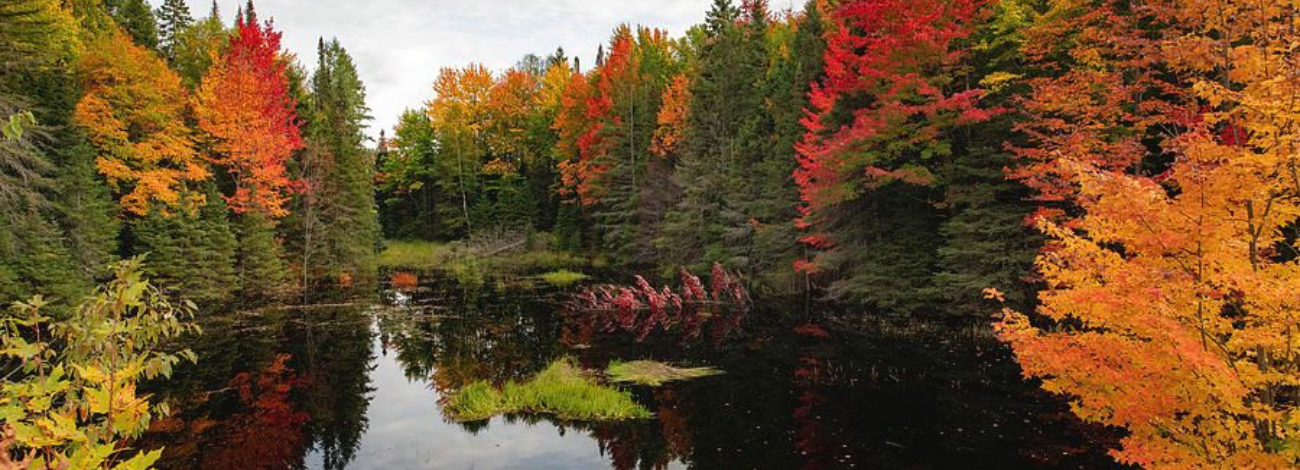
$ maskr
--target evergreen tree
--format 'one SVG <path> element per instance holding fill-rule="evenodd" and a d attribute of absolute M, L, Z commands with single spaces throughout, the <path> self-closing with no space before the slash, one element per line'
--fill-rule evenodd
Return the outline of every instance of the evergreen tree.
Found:
<path fill-rule="evenodd" d="M 825 46 L 822 16 L 816 1 L 809 1 L 799 16 L 789 22 L 772 25 L 776 38 L 769 46 L 769 69 L 763 82 L 764 104 L 761 111 L 769 115 L 751 128 L 755 159 L 749 169 L 741 167 L 735 180 L 744 183 L 737 189 L 744 198 L 735 203 L 743 217 L 735 217 L 729 230 L 733 251 L 734 268 L 743 269 L 754 277 L 754 287 L 775 289 L 780 292 L 790 292 L 804 287 L 802 276 L 790 267 L 802 251 L 796 242 L 798 235 L 792 222 L 797 216 L 798 192 L 791 176 L 797 166 L 795 145 L 803 134 L 801 121 L 811 87 L 821 79 Z M 751 34 L 758 34 L 757 28 L 751 28 Z"/>
<path fill-rule="evenodd" d="M 153 12 L 145 0 L 117 0 L 113 2 L 106 4 L 115 22 L 125 30 L 136 44 L 153 50 L 159 46 L 159 31 L 157 22 Z"/>
<path fill-rule="evenodd" d="M 201 79 L 213 65 L 213 59 L 224 55 L 229 45 L 230 33 L 222 23 L 214 3 L 212 13 L 206 18 L 181 29 L 177 34 L 171 52 L 171 63 L 186 84 L 192 89 L 197 87 Z"/>
<path fill-rule="evenodd" d="M 1026 222 L 1035 205 L 1027 189 L 1006 177 L 1004 169 L 1014 165 L 1013 156 L 1003 148 L 1019 117 L 1009 112 L 997 118 L 953 134 L 955 150 L 950 162 L 941 169 L 940 177 L 944 185 L 945 219 L 940 229 L 944 241 L 939 250 L 939 271 L 932 281 L 935 296 L 954 314 L 979 316 L 993 308 L 979 293 L 988 286 L 1009 286 L 1004 291 L 1005 301 L 1018 308 L 1029 308 L 1035 284 L 1027 280 L 1033 275 L 1033 259 L 1041 244 L 1040 238 Z M 989 80 L 1023 72 L 1022 35 L 1035 16 L 1040 0 L 1001 2 L 993 8 L 993 14 L 972 39 L 972 49 L 978 52 L 971 58 L 970 76 L 958 78 L 963 83 L 986 83 L 993 86 L 984 100 L 991 107 L 1011 107 L 1024 90 Z"/>
<path fill-rule="evenodd" d="M 156 13 L 158 20 L 158 41 L 159 49 L 169 62 L 176 63 L 178 44 L 184 31 L 193 25 L 194 21 L 185 0 L 165 0 Z"/>
<path fill-rule="evenodd" d="M 445 185 L 438 184 L 440 178 L 436 137 L 428 116 L 422 111 L 408 110 L 402 114 L 391 141 L 381 143 L 377 164 L 380 184 L 377 194 L 382 207 L 380 214 L 384 234 L 387 238 L 402 239 L 449 240 L 454 234 L 443 218 L 457 214 L 454 195 L 441 190 Z"/>
<path fill-rule="evenodd" d="M 207 203 L 195 213 L 163 214 L 156 210 L 131 222 L 132 250 L 135 254 L 147 254 L 145 268 L 153 279 L 175 296 L 186 298 L 206 307 L 216 306 L 231 299 L 239 285 L 235 270 L 236 241 L 227 218 L 228 209 L 213 183 L 204 184 Z"/>
<path fill-rule="evenodd" d="M 716 0 L 706 20 L 706 36 L 698 56 L 698 72 L 690 88 L 691 101 L 686 135 L 677 176 L 682 192 L 678 203 L 668 215 L 659 246 L 667 252 L 671 263 L 703 268 L 715 262 L 731 265 L 748 265 L 745 255 L 749 248 L 746 225 L 750 223 L 742 204 L 752 199 L 752 172 L 771 133 L 771 119 L 763 109 L 762 82 L 765 76 L 767 14 L 760 1 L 748 7 L 741 24 L 742 12 L 726 0 Z"/>
<path fill-rule="evenodd" d="M 281 243 L 277 236 L 275 220 L 258 211 L 249 211 L 236 216 L 233 225 L 237 243 L 235 253 L 238 284 L 242 298 L 252 300 L 264 300 L 274 298 L 284 294 L 286 290 L 286 282 L 290 280 L 288 267 L 285 261 Z"/>
<path fill-rule="evenodd" d="M 304 160 L 304 180 L 311 195 L 307 198 L 310 207 L 303 208 L 319 218 L 319 227 L 308 242 L 305 238 L 301 248 L 304 260 L 317 260 L 311 265 L 302 267 L 305 272 L 313 273 L 319 271 L 324 273 L 355 272 L 363 266 L 378 244 L 380 232 L 374 198 L 373 173 L 374 163 L 372 151 L 366 148 L 363 130 L 368 119 L 364 90 L 351 57 L 335 39 L 327 42 L 322 39 L 318 46 L 318 65 L 311 79 L 311 103 L 308 116 L 307 137 L 310 157 Z"/>
<path fill-rule="evenodd" d="M 84 137 L 67 123 L 77 96 L 75 82 L 65 67 L 78 50 L 80 31 L 73 14 L 59 3 L 46 0 L 18 0 L 0 5 L 0 118 L 7 126 L 14 116 L 30 116 L 31 120 L 19 119 L 21 132 L 9 128 L 0 139 L 0 305 L 27 297 L 36 292 L 46 293 L 59 303 L 77 299 L 103 265 L 88 268 L 88 264 L 103 262 L 111 251 L 114 227 L 106 214 L 84 209 L 106 201 L 79 190 L 96 187 L 93 170 L 85 171 L 92 156 L 86 149 Z M 85 228 L 85 233 L 68 233 L 65 228 Z"/>

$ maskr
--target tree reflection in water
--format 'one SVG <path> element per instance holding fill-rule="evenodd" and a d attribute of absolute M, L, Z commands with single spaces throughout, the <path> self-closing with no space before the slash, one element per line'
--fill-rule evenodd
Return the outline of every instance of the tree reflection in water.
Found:
<path fill-rule="evenodd" d="M 592 326 L 582 337 L 583 322 L 558 313 L 565 296 L 493 280 L 481 284 L 491 290 L 471 290 L 428 273 L 419 273 L 420 286 L 401 295 L 386 291 L 381 307 L 309 308 L 212 317 L 192 346 L 202 359 L 155 393 L 169 400 L 177 415 L 160 421 L 137 445 L 143 447 L 167 446 L 161 469 L 238 468 L 461 468 L 466 466 L 567 468 L 601 466 L 614 469 L 701 468 L 1089 468 L 1110 466 L 1105 450 L 1115 434 L 1074 421 L 1065 405 L 1021 381 L 1008 353 L 981 327 L 914 320 L 870 322 L 850 330 L 823 325 L 786 323 L 780 304 L 756 304 L 741 323 L 710 315 L 725 330 L 716 335 L 686 335 L 659 329 L 639 338 L 641 331 Z M 524 380 L 563 355 L 575 357 L 586 369 L 601 369 L 611 360 L 652 359 L 685 366 L 709 365 L 726 374 L 656 387 L 631 387 L 635 399 L 656 413 L 651 420 L 608 423 L 567 422 L 547 416 L 517 415 L 464 423 L 448 421 L 437 403 L 472 381 Z"/>

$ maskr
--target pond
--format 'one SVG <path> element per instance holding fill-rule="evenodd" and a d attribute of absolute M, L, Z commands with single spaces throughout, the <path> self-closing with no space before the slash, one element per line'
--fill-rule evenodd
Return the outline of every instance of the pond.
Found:
<path fill-rule="evenodd" d="M 495 469 L 516 468 L 561 469 L 609 468 L 788 469 L 875 468 L 903 469 L 1112 468 L 1105 449 L 1115 444 L 1115 432 L 1078 422 L 1062 401 L 1021 380 L 1007 350 L 995 341 L 986 326 L 935 321 L 873 321 L 850 329 L 795 321 L 801 314 L 759 304 L 734 332 L 691 339 L 653 335 L 641 342 L 629 335 L 597 335 L 574 340 L 576 329 L 561 312 L 564 293 L 512 281 L 492 281 L 470 288 L 436 276 L 422 275 L 418 287 L 401 293 L 383 287 L 373 301 L 262 310 L 203 318 L 204 334 L 189 343 L 202 359 L 149 391 L 169 402 L 173 416 L 157 420 L 136 447 L 166 447 L 159 469 L 387 469 L 404 468 Z M 725 373 L 656 387 L 624 386 L 654 417 L 621 422 L 569 422 L 542 415 L 514 415 L 469 422 L 452 420 L 445 408 L 450 396 L 469 382 L 523 380 L 566 356 L 586 368 L 601 369 L 611 360 L 653 359 L 679 365 L 716 367 Z"/>

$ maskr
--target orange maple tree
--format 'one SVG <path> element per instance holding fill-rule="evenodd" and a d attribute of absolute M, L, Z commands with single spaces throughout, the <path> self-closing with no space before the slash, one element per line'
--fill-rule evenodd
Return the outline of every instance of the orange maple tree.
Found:
<path fill-rule="evenodd" d="M 1043 379 L 1043 388 L 1072 397 L 1073 410 L 1084 419 L 1122 427 L 1130 433 L 1113 454 L 1119 461 L 1148 468 L 1295 468 L 1300 462 L 1300 412 L 1295 391 L 1300 384 L 1300 362 L 1294 336 L 1300 326 L 1300 271 L 1295 240 L 1284 238 L 1284 229 L 1300 219 L 1300 125 L 1300 81 L 1294 4 L 1217 0 L 1151 0 L 1139 2 L 1058 1 L 1028 36 L 1031 53 L 1047 43 L 1065 47 L 1049 54 L 1056 65 L 1075 60 L 1070 72 L 1035 80 L 1028 108 L 1045 119 L 1026 126 L 1036 145 L 1023 154 L 1028 165 L 1021 172 L 1046 200 L 1066 203 L 1038 217 L 1038 224 L 1051 241 L 1036 263 L 1046 283 L 1036 319 L 1007 309 L 997 326 L 999 337 L 1011 345 L 1026 375 Z M 1139 25 L 1164 24 L 1159 35 Z"/>
<path fill-rule="evenodd" d="M 556 155 L 561 181 L 558 193 L 567 199 L 582 202 L 582 198 L 578 190 L 581 179 L 580 175 L 585 173 L 586 161 L 582 156 L 583 149 L 579 144 L 585 137 L 593 125 L 593 120 L 588 116 L 586 102 L 592 92 L 590 74 L 574 72 L 568 78 L 568 83 L 560 97 L 560 105 L 552 129 L 557 133 Z"/>
<path fill-rule="evenodd" d="M 673 77 L 663 94 L 661 107 L 656 120 L 657 125 L 650 148 L 650 152 L 661 157 L 667 157 L 673 154 L 684 139 L 688 127 L 689 107 L 691 98 L 690 91 L 690 77 L 683 73 Z"/>
<path fill-rule="evenodd" d="M 294 151 L 303 147 L 293 99 L 290 95 L 286 70 L 288 62 L 280 53 L 280 33 L 273 30 L 270 22 L 259 25 L 255 17 L 241 18 L 237 22 L 238 33 L 233 35 L 226 55 L 210 69 L 197 93 L 195 108 L 200 128 L 212 137 L 214 152 L 209 156 L 213 164 L 226 168 L 234 177 L 236 184 L 235 193 L 226 199 L 232 210 L 238 213 L 256 211 L 275 218 L 289 214 L 285 206 L 296 186 L 287 173 L 286 164 Z"/>
<path fill-rule="evenodd" d="M 201 193 L 181 197 L 188 184 L 207 179 L 210 175 L 206 163 L 195 153 L 192 131 L 186 124 L 187 93 L 179 78 L 158 56 L 135 44 L 123 33 L 118 32 L 91 42 L 76 66 L 86 92 L 74 110 L 74 122 L 84 129 L 98 152 L 96 165 L 114 191 L 120 195 L 119 203 L 126 211 L 143 216 L 154 206 L 168 213 L 172 209 L 190 210 L 204 202 Z"/>

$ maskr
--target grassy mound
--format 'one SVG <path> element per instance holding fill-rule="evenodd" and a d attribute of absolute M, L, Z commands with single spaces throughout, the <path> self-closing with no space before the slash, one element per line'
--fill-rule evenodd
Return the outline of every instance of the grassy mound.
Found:
<path fill-rule="evenodd" d="M 571 286 L 589 278 L 586 274 L 579 272 L 571 271 L 567 269 L 563 269 L 546 273 L 539 276 L 544 282 L 553 286 L 562 288 Z"/>
<path fill-rule="evenodd" d="M 720 370 L 708 367 L 688 368 L 678 368 L 660 362 L 641 360 L 642 361 L 622 362 L 615 361 L 610 363 L 606 370 L 606 374 L 615 382 L 622 382 L 653 386 L 658 386 L 667 382 L 685 380 L 721 374 Z"/>
<path fill-rule="evenodd" d="M 478 381 L 468 385 L 455 394 L 445 408 L 451 418 L 461 421 L 470 421 L 486 419 L 499 414 L 528 413 L 541 413 L 553 415 L 561 419 L 587 421 L 637 419 L 650 418 L 650 412 L 632 399 L 629 393 L 601 385 L 584 374 L 571 359 L 562 359 L 553 363 L 546 369 L 527 382 L 509 382 L 500 391 L 485 381 Z"/>

